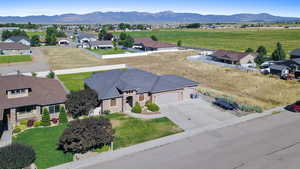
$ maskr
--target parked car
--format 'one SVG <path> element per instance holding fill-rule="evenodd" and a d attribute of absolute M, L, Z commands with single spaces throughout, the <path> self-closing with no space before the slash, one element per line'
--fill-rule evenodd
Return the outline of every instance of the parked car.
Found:
<path fill-rule="evenodd" d="M 226 110 L 236 110 L 238 109 L 238 105 L 235 103 L 231 103 L 226 100 L 227 99 L 220 98 L 216 98 L 214 102 L 212 103 Z"/>
<path fill-rule="evenodd" d="M 297 101 L 297 102 L 289 106 L 288 107 L 289 110 L 292 111 L 296 112 L 300 112 L 300 101 Z"/>

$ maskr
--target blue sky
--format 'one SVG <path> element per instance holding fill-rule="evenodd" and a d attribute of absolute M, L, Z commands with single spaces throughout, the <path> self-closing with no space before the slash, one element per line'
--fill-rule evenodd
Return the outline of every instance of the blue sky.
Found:
<path fill-rule="evenodd" d="M 38 15 L 42 14 L 49 15 L 68 13 L 78 13 L 82 14 L 97 11 L 133 11 L 156 12 L 170 10 L 178 12 L 190 12 L 204 14 L 223 14 L 227 15 L 239 13 L 268 13 L 276 15 L 300 17 L 300 0 L 227 0 L 25 0 L 0 0 L 0 16 L 17 16 Z"/>

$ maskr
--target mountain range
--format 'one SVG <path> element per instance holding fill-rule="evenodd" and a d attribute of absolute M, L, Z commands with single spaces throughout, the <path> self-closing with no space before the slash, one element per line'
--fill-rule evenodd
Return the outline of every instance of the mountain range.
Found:
<path fill-rule="evenodd" d="M 14 16 L 0 16 L 0 22 L 5 23 L 11 22 L 18 23 L 24 23 L 28 22 L 37 23 L 118 23 L 122 22 L 133 23 L 188 23 L 197 22 L 214 23 L 218 22 L 227 23 L 232 22 L 236 23 L 243 22 L 265 22 L 288 21 L 300 21 L 300 18 L 294 17 L 284 17 L 271 15 L 267 13 L 253 14 L 248 14 L 220 15 L 203 15 L 195 13 L 178 13 L 170 11 L 158 12 L 159 13 L 138 12 L 135 11 L 131 12 L 96 12 L 84 14 L 67 14 L 48 16 L 44 15 L 24 16 L 26 17 Z"/>

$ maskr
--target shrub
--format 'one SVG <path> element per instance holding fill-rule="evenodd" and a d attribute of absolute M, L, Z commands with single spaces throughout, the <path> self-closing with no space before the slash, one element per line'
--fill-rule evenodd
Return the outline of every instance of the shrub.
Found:
<path fill-rule="evenodd" d="M 236 102 L 235 102 L 233 97 L 224 95 L 223 96 L 219 96 L 215 98 L 218 99 L 223 99 L 227 102 L 231 104 L 236 104 Z"/>
<path fill-rule="evenodd" d="M 29 120 L 22 120 L 18 123 L 20 123 L 20 125 L 27 125 L 28 121 Z"/>
<path fill-rule="evenodd" d="M 59 122 L 61 124 L 67 124 L 68 123 L 67 114 L 64 107 L 62 107 L 64 106 L 60 107 Z"/>
<path fill-rule="evenodd" d="M 84 153 L 93 149 L 101 148 L 102 147 L 106 145 L 109 145 L 113 140 L 113 134 L 114 134 L 111 123 L 110 123 L 109 119 L 103 117 L 99 117 L 97 118 L 93 117 L 87 119 L 71 121 L 59 139 L 58 148 L 64 151 L 64 152 L 79 153 Z"/>
<path fill-rule="evenodd" d="M 25 130 L 27 127 L 27 125 L 20 125 L 22 124 L 15 126 L 15 128 L 20 128 L 21 130 Z"/>
<path fill-rule="evenodd" d="M 35 161 L 36 157 L 34 150 L 31 147 L 19 144 L 11 144 L 11 145 L 0 148 L 0 168 L 3 169 L 19 169 L 27 167 L 31 165 Z"/>
<path fill-rule="evenodd" d="M 13 133 L 16 133 L 14 134 L 21 132 L 22 131 L 19 127 L 15 127 L 13 131 Z"/>
<path fill-rule="evenodd" d="M 59 120 L 58 118 L 52 118 L 51 121 L 53 124 L 57 124 Z"/>
<path fill-rule="evenodd" d="M 49 112 L 47 108 L 46 107 L 43 111 L 42 119 L 41 124 L 43 126 L 50 126 L 51 124 L 50 120 L 50 116 Z"/>
<path fill-rule="evenodd" d="M 41 125 L 41 121 L 35 121 L 34 123 L 34 127 L 40 127 Z"/>
<path fill-rule="evenodd" d="M 47 76 L 49 78 L 54 79 L 55 78 L 55 74 L 51 69 L 49 73 Z"/>
<path fill-rule="evenodd" d="M 104 114 L 106 115 L 111 113 L 111 111 L 109 110 L 104 110 L 103 113 Z"/>
<path fill-rule="evenodd" d="M 27 127 L 33 127 L 35 120 L 28 120 L 27 125 Z"/>
<path fill-rule="evenodd" d="M 240 111 L 241 110 L 247 112 L 254 112 L 261 113 L 263 111 L 261 107 L 257 106 L 253 106 L 241 104 L 239 106 Z"/>
<path fill-rule="evenodd" d="M 152 112 L 156 112 L 160 110 L 160 107 L 157 105 L 153 103 L 147 105 L 148 110 Z"/>
<path fill-rule="evenodd" d="M 142 108 L 138 102 L 136 102 L 134 107 L 133 107 L 131 111 L 134 113 L 141 113 L 142 112 Z"/>

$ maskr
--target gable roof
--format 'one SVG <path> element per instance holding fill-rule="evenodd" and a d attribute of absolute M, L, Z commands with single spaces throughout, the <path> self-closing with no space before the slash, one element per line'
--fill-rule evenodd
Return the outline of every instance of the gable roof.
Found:
<path fill-rule="evenodd" d="M 80 40 L 86 38 L 90 39 L 91 38 L 97 38 L 97 36 L 93 34 L 81 33 L 80 32 L 77 36 L 78 39 Z"/>
<path fill-rule="evenodd" d="M 258 53 L 250 53 L 240 52 L 232 51 L 222 50 L 218 50 L 209 56 L 214 57 L 215 57 L 215 58 L 227 60 L 234 61 L 239 61 L 243 58 L 249 55 L 254 55 L 256 58 L 257 54 Z"/>
<path fill-rule="evenodd" d="M 30 48 L 29 46 L 19 43 L 12 43 L 0 42 L 0 50 L 29 50 Z"/>
<path fill-rule="evenodd" d="M 284 65 L 273 64 L 270 66 L 270 70 L 278 70 L 283 71 L 281 70 L 289 69 L 289 67 Z"/>
<path fill-rule="evenodd" d="M 18 42 L 22 40 L 26 40 L 26 41 L 30 42 L 30 39 L 28 37 L 24 36 L 11 36 L 13 37 L 9 37 L 8 39 L 14 42 Z"/>
<path fill-rule="evenodd" d="M 180 89 L 187 87 L 195 86 L 199 85 L 199 83 L 189 80 L 185 78 L 173 75 L 168 75 L 162 76 L 156 75 L 152 73 L 137 69 L 129 69 L 127 70 L 114 70 L 107 72 L 100 73 L 92 75 L 92 77 L 84 80 L 86 85 L 90 88 L 96 91 L 100 100 L 121 97 L 121 93 L 126 91 L 133 90 L 137 91 L 137 93 L 155 93 Z"/>
<path fill-rule="evenodd" d="M 137 38 L 134 40 L 134 44 L 139 45 L 141 44 L 142 45 L 145 47 L 150 48 L 164 48 L 177 47 L 176 45 L 168 43 L 157 41 L 155 41 L 150 38 Z"/>
<path fill-rule="evenodd" d="M 8 76 L 0 76 L 0 114 L 3 109 L 20 107 L 30 105 L 48 105 L 60 103 L 64 103 L 66 100 L 66 93 L 64 89 L 60 83 L 56 79 L 42 78 L 28 76 L 18 75 L 10 75 Z M 29 96 L 25 97 L 16 98 L 8 99 L 6 93 L 9 90 L 14 90 L 17 89 L 31 89 Z"/>
<path fill-rule="evenodd" d="M 290 55 L 293 56 L 299 56 L 300 58 L 300 48 L 296 49 L 290 52 Z"/>

